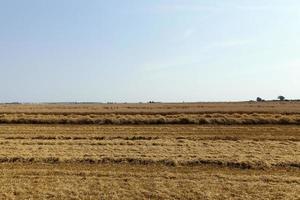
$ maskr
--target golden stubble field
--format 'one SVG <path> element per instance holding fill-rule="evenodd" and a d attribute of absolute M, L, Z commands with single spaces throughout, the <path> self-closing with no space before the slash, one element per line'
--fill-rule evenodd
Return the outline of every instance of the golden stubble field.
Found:
<path fill-rule="evenodd" d="M 248 103 L 167 104 L 152 104 L 74 105 L 0 105 L 0 199 L 300 199 L 300 127 L 297 123 L 300 104 L 293 102 Z M 107 119 L 107 114 L 114 119 L 127 118 L 121 123 L 104 120 L 105 123 L 85 123 L 74 120 L 74 116 Z M 146 123 L 146 118 L 165 118 L 164 123 Z M 258 123 L 234 123 L 233 117 L 237 120 L 249 118 Z M 199 120 L 200 116 L 212 123 L 191 123 L 187 119 Z M 113 112 L 104 112 L 105 108 L 111 106 L 117 109 Z M 51 124 L 40 119 L 48 119 L 53 116 Z M 1 116 L 6 119 L 14 117 L 15 121 L 1 120 Z M 133 124 L 142 117 L 144 121 Z M 174 124 L 169 118 L 179 122 Z M 288 121 L 281 118 L 287 118 L 295 123 Z M 219 123 L 229 119 L 228 123 Z M 185 120 L 181 120 L 183 116 L 187 116 Z M 266 123 L 259 123 L 264 119 Z"/>

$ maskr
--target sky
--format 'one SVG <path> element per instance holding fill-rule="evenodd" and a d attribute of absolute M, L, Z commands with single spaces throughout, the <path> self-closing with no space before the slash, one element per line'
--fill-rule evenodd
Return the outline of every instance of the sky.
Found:
<path fill-rule="evenodd" d="M 300 100 L 300 0 L 153 0 L 149 1 L 133 0 L 13 0 L 0 0 L 0 102 L 79 102 L 83 101 L 96 102 L 128 102 L 161 101 L 169 102 L 196 101 L 234 101 L 255 99 L 259 96 L 265 99 L 276 99 L 278 95 Z"/>

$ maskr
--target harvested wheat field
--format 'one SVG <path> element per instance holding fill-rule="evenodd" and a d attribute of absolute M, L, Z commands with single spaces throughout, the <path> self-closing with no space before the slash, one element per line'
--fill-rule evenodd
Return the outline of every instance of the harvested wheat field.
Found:
<path fill-rule="evenodd" d="M 108 105 L 36 105 L 1 105 L 0 126 L 0 199 L 7 199 L 300 199 L 300 104 L 291 102 L 264 102 L 266 103 L 174 104 L 150 104 L 112 105 L 118 110 L 106 112 L 104 107 Z M 212 109 L 213 105 L 218 106 Z"/>

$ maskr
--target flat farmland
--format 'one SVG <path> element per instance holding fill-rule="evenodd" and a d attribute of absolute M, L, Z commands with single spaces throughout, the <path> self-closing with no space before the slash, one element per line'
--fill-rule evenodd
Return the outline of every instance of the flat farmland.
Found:
<path fill-rule="evenodd" d="M 109 104 L 103 103 L 80 103 L 66 104 L 60 103 L 38 104 L 0 104 L 0 113 L 21 113 L 56 114 L 68 114 L 73 113 L 78 114 L 104 114 L 108 113 L 121 114 L 173 114 L 180 113 L 178 114 L 191 113 L 277 113 L 300 114 L 300 100 L 298 101 L 278 101 L 256 102 L 217 102 L 213 103 L 209 102 L 205 103 L 113 103 Z"/>
<path fill-rule="evenodd" d="M 38 105 L 35 110 L 34 105 L 30 105 L 30 109 L 25 105 L 6 105 L 0 109 L 3 118 L 16 117 L 15 121 L 1 121 L 0 130 L 0 199 L 7 199 L 300 199 L 300 127 L 297 123 L 299 113 L 297 103 L 284 103 L 284 107 L 276 104 L 278 111 L 266 110 L 253 103 L 250 104 L 260 109 L 252 112 L 244 110 L 231 112 L 199 110 L 195 112 L 183 112 L 175 106 L 172 112 L 138 113 L 130 112 L 102 113 L 94 107 L 93 111 L 85 109 L 69 112 L 56 110 L 69 105 Z M 104 120 L 105 123 L 78 123 L 67 121 L 73 119 L 74 115 L 82 117 L 95 115 L 99 118 L 107 119 L 107 115 L 115 120 L 118 116 L 131 119 L 120 123 Z M 190 123 L 186 120 L 173 123 L 167 119 L 181 119 L 184 115 L 193 116 L 193 120 L 198 120 L 200 116 L 215 123 Z M 144 122 L 147 117 L 158 118 L 164 117 L 165 123 L 132 123 L 132 120 L 144 118 Z M 244 119 L 249 118 L 255 121 L 273 119 L 272 123 L 233 123 L 231 118 Z M 46 123 L 40 119 L 51 116 L 55 118 L 51 123 Z M 216 123 L 225 117 L 230 118 L 230 123 Z M 294 123 L 283 123 L 282 118 L 291 119 Z M 284 108 L 295 106 L 294 112 L 292 109 L 285 112 Z M 171 106 L 163 104 L 154 104 L 158 107 Z M 242 108 L 245 103 L 235 104 Z M 153 104 L 142 104 L 143 108 Z M 276 103 L 263 104 L 267 107 Z M 183 103 L 182 107 L 189 106 Z M 64 117 L 63 123 L 59 120 Z"/>

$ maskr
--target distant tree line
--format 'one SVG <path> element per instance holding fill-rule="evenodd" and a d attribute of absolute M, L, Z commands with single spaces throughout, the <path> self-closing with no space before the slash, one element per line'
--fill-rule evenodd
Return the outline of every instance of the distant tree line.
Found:
<path fill-rule="evenodd" d="M 277 100 L 282 101 L 287 101 L 287 99 L 283 96 L 281 95 L 277 97 Z M 262 102 L 266 101 L 266 100 L 260 97 L 257 97 L 256 100 L 258 102 Z"/>

